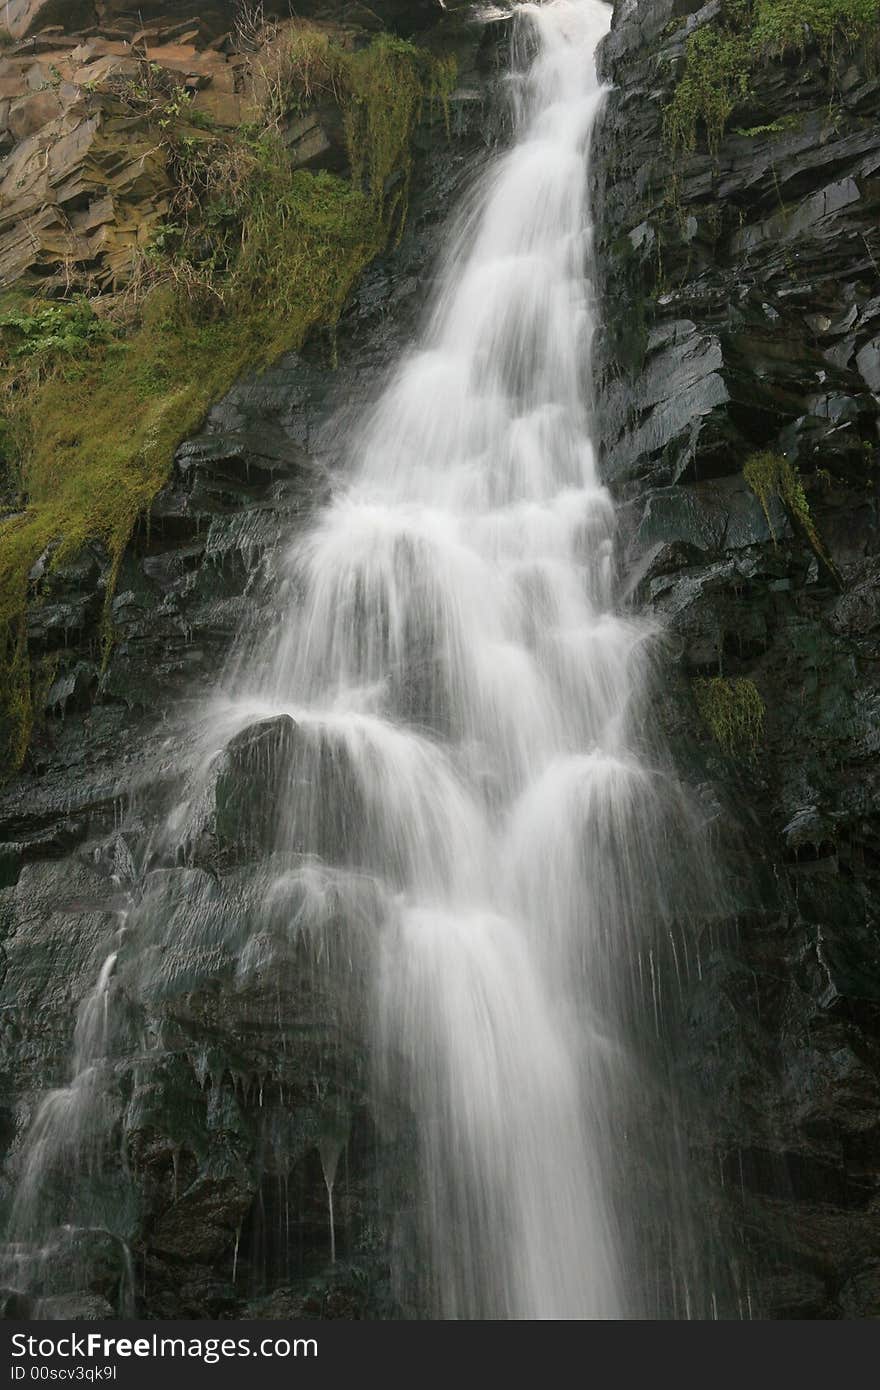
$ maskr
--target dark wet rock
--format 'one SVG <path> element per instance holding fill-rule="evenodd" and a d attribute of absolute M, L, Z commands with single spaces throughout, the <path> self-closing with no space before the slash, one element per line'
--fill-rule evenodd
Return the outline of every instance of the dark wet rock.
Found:
<path fill-rule="evenodd" d="M 784 510 L 775 498 L 771 500 L 769 521 L 759 501 L 740 476 L 700 483 L 652 489 L 639 498 L 638 508 L 641 513 L 634 542 L 639 551 L 646 551 L 656 544 L 682 545 L 698 555 L 714 557 L 772 540 L 774 536 L 786 534 L 789 530 Z"/>
<path fill-rule="evenodd" d="M 40 1320 L 79 1321 L 99 1321 L 112 1320 L 116 1315 L 113 1304 L 98 1295 L 84 1295 L 68 1294 L 42 1299 L 35 1310 Z"/>
<path fill-rule="evenodd" d="M 718 1222 L 738 1254 L 738 1294 L 726 1314 L 779 1318 L 876 1317 L 879 1274 L 872 1233 L 880 1191 L 880 1013 L 878 1001 L 880 895 L 878 566 L 877 171 L 876 77 L 859 50 L 843 53 L 833 74 L 809 41 L 796 63 L 769 59 L 751 73 L 748 105 L 737 109 L 715 154 L 699 130 L 696 151 L 671 157 L 662 132 L 663 109 L 684 66 L 687 35 L 718 17 L 718 6 L 645 0 L 618 4 L 601 62 L 612 89 L 595 135 L 593 156 L 600 290 L 607 313 L 594 344 L 602 469 L 621 501 L 632 594 L 662 619 L 667 633 L 656 713 L 686 776 L 714 788 L 719 842 L 738 909 L 725 952 L 714 951 L 691 990 L 687 1053 L 701 1122 L 691 1142 L 704 1156 Z M 766 709 L 755 753 L 732 756 L 717 744 L 696 710 L 692 682 L 717 676 L 752 681 Z M 797 470 L 818 545 L 832 558 L 841 588 L 792 511 L 771 495 L 766 513 L 742 476 L 747 458 L 764 450 L 783 457 Z"/>
<path fill-rule="evenodd" d="M 93 982 L 100 964 L 99 953 L 108 931 L 118 924 L 117 915 L 125 900 L 110 896 L 106 879 L 86 863 L 49 858 L 46 862 L 27 863 L 21 868 L 14 886 L 3 890 L 2 912 L 7 970 L 4 982 L 0 1026 L 7 1046 L 14 1045 L 18 1088 L 29 1090 L 62 1082 L 66 1075 L 71 1031 L 77 1003 Z M 64 959 L 64 969 L 57 969 L 59 959 Z"/>
<path fill-rule="evenodd" d="M 22 1320 L 31 1318 L 33 1314 L 33 1304 L 31 1299 L 17 1291 L 4 1288 L 0 1288 L 0 1317 L 4 1320 Z"/>
<path fill-rule="evenodd" d="M 159 1222 L 152 1235 L 151 1245 L 159 1255 L 172 1256 L 186 1265 L 205 1265 L 209 1268 L 233 1247 L 236 1234 L 251 1203 L 252 1195 L 247 1182 L 238 1182 L 231 1176 L 224 1181 L 208 1178 L 199 1179 L 168 1209 Z"/>
<path fill-rule="evenodd" d="M 270 851 L 275 846 L 279 821 L 285 807 L 285 795 L 289 788 L 297 726 L 289 716 L 280 716 L 249 727 L 233 738 L 226 747 L 214 790 L 214 830 L 221 853 L 239 847 L 244 852 Z"/>
<path fill-rule="evenodd" d="M 107 1231 L 96 1229 L 65 1228 L 41 1253 L 40 1269 L 35 1291 L 41 1297 L 62 1300 L 65 1290 L 73 1287 L 109 1306 L 116 1303 L 121 1287 L 125 1286 L 130 1277 L 127 1249 L 121 1240 Z M 56 1318 L 67 1315 L 55 1312 Z"/>
<path fill-rule="evenodd" d="M 842 1314 L 846 1319 L 877 1318 L 880 1313 L 880 1260 L 867 1261 L 859 1273 L 846 1281 L 840 1289 L 839 1298 Z"/>

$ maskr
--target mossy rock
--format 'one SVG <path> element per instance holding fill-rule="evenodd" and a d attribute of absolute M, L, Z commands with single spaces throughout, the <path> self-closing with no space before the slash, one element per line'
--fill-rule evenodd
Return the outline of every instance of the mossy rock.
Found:
<path fill-rule="evenodd" d="M 752 679 L 715 677 L 708 679 L 699 679 L 693 682 L 694 696 L 700 716 L 715 740 L 728 755 L 754 758 L 763 736 L 766 706 Z"/>
<path fill-rule="evenodd" d="M 808 47 L 818 47 L 823 62 L 830 65 L 837 52 L 862 46 L 874 64 L 880 51 L 880 0 L 726 0 L 720 10 L 717 23 L 707 20 L 687 39 L 684 71 L 663 116 L 664 139 L 673 158 L 696 150 L 699 128 L 704 129 L 709 152 L 716 153 L 733 110 L 749 101 L 755 77 L 762 64 L 795 52 L 802 56 Z M 785 130 L 784 117 L 777 122 L 753 128 L 752 133 Z"/>

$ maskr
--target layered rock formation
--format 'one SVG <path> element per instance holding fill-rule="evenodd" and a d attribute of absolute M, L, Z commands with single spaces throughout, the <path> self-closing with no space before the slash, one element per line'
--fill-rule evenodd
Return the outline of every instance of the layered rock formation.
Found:
<path fill-rule="evenodd" d="M 78 31 L 76 16 L 56 14 L 52 5 L 29 5 L 9 10 L 10 33 L 19 40 L 0 60 L 0 145 L 6 156 L 0 181 L 0 286 L 10 285 L 27 273 L 42 280 L 44 288 L 101 290 L 122 287 L 131 276 L 138 252 L 146 249 L 168 211 L 173 186 L 164 151 L 157 143 L 145 114 L 134 112 L 125 98 L 125 83 L 147 85 L 161 74 L 190 98 L 193 112 L 223 126 L 236 126 L 253 113 L 247 57 L 232 46 L 231 10 L 218 34 L 217 16 L 172 20 L 165 7 L 153 23 L 106 13 L 85 32 Z M 80 22 L 97 19 L 90 6 L 83 6 Z"/>
<path fill-rule="evenodd" d="M 194 140 L 258 119 L 263 65 L 252 56 L 274 14 L 287 17 L 288 7 L 229 2 L 212 6 L 59 5 L 50 0 L 21 0 L 6 7 L 5 22 L 10 42 L 0 54 L 0 291 L 27 275 L 44 293 L 99 292 L 123 288 L 169 212 L 175 185 L 162 142 L 156 139 L 155 111 L 148 110 L 151 94 L 176 98 L 175 123 L 185 100 L 186 134 Z M 325 18 L 350 34 L 352 43 L 390 23 L 407 35 L 438 18 L 433 2 L 366 9 L 329 4 L 297 12 Z M 310 111 L 292 123 L 287 135 L 294 167 L 336 167 L 344 160 L 342 132 L 330 111 Z"/>
<path fill-rule="evenodd" d="M 870 42 L 823 44 L 801 24 L 802 40 L 780 54 L 762 54 L 737 74 L 724 132 L 709 131 L 698 116 L 689 141 L 677 141 L 667 113 L 694 57 L 693 36 L 726 23 L 723 7 L 664 0 L 619 3 L 602 59 L 611 90 L 594 149 L 599 285 L 606 310 L 595 362 L 604 474 L 623 507 L 634 597 L 660 618 L 668 635 L 655 711 L 684 771 L 718 802 L 717 835 L 736 905 L 691 991 L 689 1062 L 704 1119 L 692 1142 L 718 1179 L 719 1215 L 737 1258 L 741 1309 L 759 1317 L 862 1317 L 880 1314 L 875 1232 L 880 1198 L 878 759 L 880 620 L 877 496 L 880 342 L 878 79 Z"/>

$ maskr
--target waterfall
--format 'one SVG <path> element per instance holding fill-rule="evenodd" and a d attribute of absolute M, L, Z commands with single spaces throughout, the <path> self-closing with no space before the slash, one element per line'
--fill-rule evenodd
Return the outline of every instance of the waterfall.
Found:
<path fill-rule="evenodd" d="M 705 913 L 700 820 L 650 735 L 650 625 L 619 609 L 614 507 L 598 476 L 591 439 L 590 344 L 594 323 L 587 171 L 591 127 L 602 100 L 593 54 L 611 19 L 603 0 L 551 0 L 515 6 L 509 94 L 515 132 L 508 148 L 491 161 L 455 225 L 419 341 L 403 358 L 365 422 L 346 439 L 349 467 L 306 537 L 298 536 L 286 560 L 283 619 L 259 650 L 243 646 L 193 743 L 194 774 L 165 832 L 179 859 L 225 806 L 230 768 L 247 769 L 253 837 L 264 851 L 239 906 L 203 875 L 162 898 L 162 881 L 142 895 L 117 973 L 131 997 L 158 998 L 198 962 L 235 954 L 237 981 L 272 969 L 277 939 L 323 939 L 343 923 L 342 946 L 327 955 L 342 992 L 356 993 L 377 1116 L 412 1136 L 413 1149 L 390 1240 L 399 1307 L 434 1318 L 601 1318 L 698 1315 L 699 1279 L 688 1218 L 683 1126 L 661 1054 L 667 993 L 699 965 L 693 921 Z M 103 1046 L 113 957 L 84 1009 L 73 1081 L 40 1111 L 31 1146 L 46 1168 L 45 1144 Z M 349 1129 L 323 1131 L 320 1146 L 334 1259 L 333 1180 Z M 33 1172 L 23 1180 L 30 1205 L 39 1185 Z"/>
<path fill-rule="evenodd" d="M 590 433 L 590 342 L 593 326 L 587 186 L 590 131 L 602 98 L 593 59 L 611 12 L 600 0 L 555 0 L 515 7 L 510 93 L 515 135 L 460 216 L 419 344 L 405 356 L 366 423 L 347 443 L 352 469 L 306 539 L 299 538 L 289 557 L 290 609 L 266 654 L 241 675 L 237 695 L 214 710 L 213 748 L 255 722 L 287 717 L 295 730 L 276 847 L 329 862 L 339 875 L 370 876 L 384 903 L 370 1019 L 377 1094 L 411 1113 L 419 1151 L 411 1220 L 400 1222 L 395 1260 L 401 1303 L 440 1318 L 612 1318 L 628 1314 L 623 1234 L 609 1189 L 624 1122 L 618 1096 L 632 1080 L 623 1022 L 643 943 L 647 970 L 655 964 L 645 922 L 657 916 L 665 838 L 687 820 L 687 807 L 637 753 L 648 628 L 615 611 L 615 510 L 597 475 Z"/>

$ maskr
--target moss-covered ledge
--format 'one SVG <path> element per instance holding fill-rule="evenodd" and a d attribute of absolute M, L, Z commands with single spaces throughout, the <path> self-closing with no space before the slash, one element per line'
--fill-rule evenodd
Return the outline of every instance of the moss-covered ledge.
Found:
<path fill-rule="evenodd" d="M 119 294 L 48 299 L 17 289 L 6 295 L 0 322 L 0 387 L 5 411 L 0 446 L 7 514 L 0 526 L 0 767 L 17 768 L 27 752 L 41 673 L 29 659 L 27 609 L 35 597 L 34 566 L 43 571 L 70 559 L 89 541 L 100 541 L 109 555 L 103 645 L 113 642 L 108 610 L 120 561 L 136 524 L 168 477 L 176 448 L 247 368 L 261 368 L 302 343 L 313 328 L 334 325 L 360 272 L 401 230 L 406 209 L 412 135 L 423 115 L 442 120 L 455 75 L 454 61 L 383 32 L 366 45 L 351 33 L 295 22 L 270 28 L 250 61 L 256 120 L 241 128 L 222 129 L 194 111 L 186 92 L 154 64 L 144 63 L 136 78 L 111 79 L 107 96 L 142 122 L 163 154 L 173 187 L 169 211 Z M 294 167 L 284 136 L 288 125 L 319 105 L 339 112 L 346 168 L 339 172 Z"/>
<path fill-rule="evenodd" d="M 720 7 L 706 14 L 706 19 L 686 41 L 684 69 L 664 113 L 664 137 L 671 153 L 694 151 L 701 131 L 711 152 L 717 151 L 722 136 L 735 107 L 749 103 L 754 72 L 761 64 L 793 54 L 802 56 L 809 46 L 818 48 L 824 62 L 831 68 L 837 55 L 862 48 L 871 66 L 876 66 L 880 49 L 880 0 L 722 0 Z"/>

